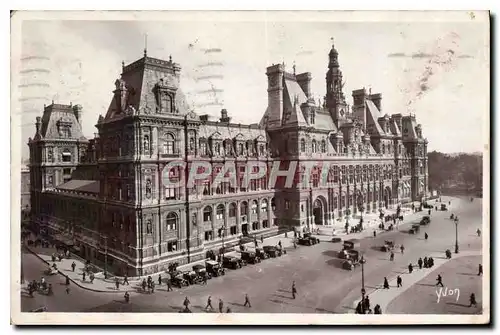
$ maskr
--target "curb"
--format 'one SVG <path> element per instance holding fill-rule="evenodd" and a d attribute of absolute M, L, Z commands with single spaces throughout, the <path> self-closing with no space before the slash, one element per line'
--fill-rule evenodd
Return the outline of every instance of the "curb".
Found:
<path fill-rule="evenodd" d="M 80 288 L 91 291 L 99 293 L 120 293 L 120 291 L 102 290 L 95 289 L 84 286 L 80 283 L 73 279 L 68 276 L 69 280 L 74 283 L 74 284 Z M 25 247 L 30 253 L 34 255 L 39 259 L 46 264 L 50 266 L 50 265 L 51 264 L 41 257 L 29 247 L 25 246 Z M 57 273 L 61 275 L 66 278 L 66 274 L 62 272 L 62 271 L 58 269 Z"/>

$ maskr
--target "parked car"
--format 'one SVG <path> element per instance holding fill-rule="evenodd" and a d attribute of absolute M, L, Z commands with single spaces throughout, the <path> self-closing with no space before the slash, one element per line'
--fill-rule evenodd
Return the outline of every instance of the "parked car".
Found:
<path fill-rule="evenodd" d="M 420 225 L 426 225 L 430 223 L 431 221 L 430 216 L 427 215 L 423 217 L 420 222 Z"/>
<path fill-rule="evenodd" d="M 233 269 L 238 269 L 242 267 L 242 265 L 241 260 L 233 256 L 227 256 L 227 255 L 222 258 L 222 263 L 223 267 Z"/>
<path fill-rule="evenodd" d="M 211 274 L 207 272 L 206 268 L 205 266 L 201 264 L 196 264 L 198 265 L 193 265 L 193 270 L 199 277 L 204 278 L 206 275 L 209 280 L 211 278 Z"/>
<path fill-rule="evenodd" d="M 269 256 L 273 258 L 281 256 L 282 254 L 281 250 L 280 250 L 274 246 L 264 246 L 263 249 L 263 251 L 269 255 Z"/>
<path fill-rule="evenodd" d="M 394 250 L 394 242 L 392 241 L 388 241 L 386 240 L 384 244 L 381 248 L 381 252 L 382 251 L 386 252 Z"/>
<path fill-rule="evenodd" d="M 249 263 L 253 264 L 260 263 L 261 259 L 257 256 L 256 252 L 250 251 L 242 251 L 241 254 L 241 259 Z"/>
<path fill-rule="evenodd" d="M 441 208 L 440 206 L 441 211 L 447 211 L 448 210 L 446 204 L 441 204 Z"/>
<path fill-rule="evenodd" d="M 333 237 L 331 241 L 333 243 L 338 243 L 342 242 L 342 238 L 338 237 Z"/>
<path fill-rule="evenodd" d="M 414 234 L 419 233 L 420 229 L 420 225 L 418 224 L 413 224 L 410 230 L 409 231 L 410 234 Z"/>
<path fill-rule="evenodd" d="M 341 250 L 338 254 L 338 258 L 343 259 L 356 259 L 356 261 L 359 257 L 359 253 L 357 250 L 351 249 L 348 250 L 344 249 L 345 250 Z"/>
<path fill-rule="evenodd" d="M 171 281 L 172 285 L 179 287 L 177 288 L 181 288 L 184 286 L 189 286 L 189 282 L 184 278 L 184 274 L 182 272 L 178 271 L 175 271 L 170 273 Z"/>
<path fill-rule="evenodd" d="M 212 277 L 216 277 L 221 276 L 225 274 L 225 271 L 222 266 L 218 262 L 211 260 L 205 262 L 207 273 Z"/>
<path fill-rule="evenodd" d="M 257 257 L 259 257 L 260 260 L 267 259 L 270 257 L 269 254 L 264 251 L 260 248 L 255 248 L 255 252 Z"/>

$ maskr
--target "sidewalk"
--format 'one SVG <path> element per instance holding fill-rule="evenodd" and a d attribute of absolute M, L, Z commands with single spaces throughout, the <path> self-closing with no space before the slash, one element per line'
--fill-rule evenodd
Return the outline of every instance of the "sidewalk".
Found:
<path fill-rule="evenodd" d="M 480 251 L 463 251 L 458 254 L 453 254 L 453 258 L 449 259 L 444 258 L 444 253 L 434 253 L 430 255 L 434 260 L 434 266 L 431 268 L 424 268 L 421 270 L 416 266 L 414 264 L 414 271 L 410 274 L 407 269 L 400 274 L 403 286 L 397 289 L 397 276 L 390 279 L 388 278 L 390 289 L 383 289 L 383 282 L 375 289 L 371 291 L 367 291 L 366 295 L 369 296 L 370 306 L 373 310 L 374 306 L 380 305 L 382 312 L 386 310 L 391 301 L 393 300 L 417 283 L 428 276 L 432 272 L 433 272 L 448 261 L 462 257 L 481 255 Z M 351 314 L 355 312 L 359 300 L 353 301 Z M 436 278 L 429 278 L 429 281 L 433 283 L 437 283 Z"/>

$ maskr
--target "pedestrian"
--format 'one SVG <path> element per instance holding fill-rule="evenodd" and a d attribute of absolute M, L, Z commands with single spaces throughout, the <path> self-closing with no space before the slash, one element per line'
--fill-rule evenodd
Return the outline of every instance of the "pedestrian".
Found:
<path fill-rule="evenodd" d="M 398 288 L 402 286 L 402 279 L 398 274 L 397 279 L 397 286 Z"/>
<path fill-rule="evenodd" d="M 229 307 L 226 309 L 226 313 L 231 313 L 232 312 L 230 308 Z"/>
<path fill-rule="evenodd" d="M 434 263 L 434 261 L 432 257 L 429 257 L 428 260 L 428 266 L 429 268 L 433 267 Z"/>
<path fill-rule="evenodd" d="M 90 281 L 92 285 L 95 278 L 94 273 L 90 273 Z M 118 282 L 118 279 L 117 280 Z"/>
<path fill-rule="evenodd" d="M 438 274 L 436 286 L 441 285 L 439 286 L 444 287 L 444 286 L 442 282 L 442 278 L 440 274 Z"/>
<path fill-rule="evenodd" d="M 404 245 L 401 245 L 400 250 L 401 250 L 401 254 L 405 254 L 404 253 L 405 248 Z"/>
<path fill-rule="evenodd" d="M 158 285 L 160 285 L 161 287 L 162 281 L 161 273 L 158 278 Z"/>
<path fill-rule="evenodd" d="M 473 304 L 476 308 L 477 307 L 477 303 L 476 301 L 475 294 L 473 293 L 471 293 L 470 297 L 469 301 L 470 299 L 470 303 L 469 307 L 472 307 Z"/>
<path fill-rule="evenodd" d="M 375 239 L 376 235 L 376 230 L 374 230 L 373 232 L 373 236 Z"/>
<path fill-rule="evenodd" d="M 125 292 L 124 296 L 126 303 L 128 303 L 130 298 L 130 296 L 128 292 L 129 291 Z"/>
<path fill-rule="evenodd" d="M 293 245 L 295 250 L 297 247 L 297 245 L 295 240 L 293 240 Z"/>
<path fill-rule="evenodd" d="M 478 228 L 476 232 L 479 238 L 481 235 L 481 230 Z"/>
<path fill-rule="evenodd" d="M 66 289 L 65 290 L 67 295 L 71 294 L 70 293 L 70 287 L 66 287 Z"/>
<path fill-rule="evenodd" d="M 362 301 L 359 301 L 356 308 L 356 314 L 364 314 L 363 311 L 363 306 Z"/>
<path fill-rule="evenodd" d="M 153 280 L 151 283 L 151 293 L 154 293 L 155 286 L 155 282 Z"/>
<path fill-rule="evenodd" d="M 71 265 L 72 271 L 73 272 L 75 272 L 76 265 L 77 264 L 73 261 Z"/>
<path fill-rule="evenodd" d="M 183 303 L 184 307 L 185 307 L 185 311 L 191 312 L 190 311 L 189 307 L 190 303 L 190 302 L 187 296 L 186 296 Z"/>
<path fill-rule="evenodd" d="M 248 294 L 245 294 L 245 301 L 244 306 L 245 308 L 248 304 L 248 308 L 249 306 L 251 309 L 251 304 L 249 299 Z"/>
<path fill-rule="evenodd" d="M 411 263 L 408 265 L 408 270 L 410 274 L 413 272 L 413 267 Z"/>
<path fill-rule="evenodd" d="M 293 281 L 292 286 L 292 296 L 294 300 L 296 297 L 297 292 L 295 284 L 295 281 Z"/>
<path fill-rule="evenodd" d="M 280 249 L 282 249 L 282 244 L 280 239 L 278 243 Z"/>
<path fill-rule="evenodd" d="M 478 275 L 479 276 L 483 274 L 483 269 L 482 264 L 479 264 Z"/>
<path fill-rule="evenodd" d="M 123 285 L 129 285 L 128 277 L 127 274 L 125 274 L 123 282 Z"/>
<path fill-rule="evenodd" d="M 260 238 L 261 239 L 261 243 L 263 243 L 264 239 L 262 234 Z"/>
<path fill-rule="evenodd" d="M 204 273 L 202 278 L 204 286 L 205 285 L 207 285 L 208 276 L 207 273 Z"/>
<path fill-rule="evenodd" d="M 82 275 L 83 279 L 83 282 L 85 282 L 86 278 L 86 272 L 84 271 Z"/>
<path fill-rule="evenodd" d="M 146 291 L 146 285 L 147 287 L 146 279 L 143 279 L 141 286 L 142 286 L 143 291 Z"/>
<path fill-rule="evenodd" d="M 214 309 L 211 302 L 211 296 L 209 296 L 207 300 L 207 304 L 205 308 L 206 311 L 210 306 L 211 311 L 212 310 Z"/>
<path fill-rule="evenodd" d="M 427 242 L 429 236 L 427 235 L 429 234 L 425 233 L 424 237 Z"/>
<path fill-rule="evenodd" d="M 420 259 L 419 257 L 418 264 L 419 268 L 422 269 L 423 262 L 421 257 Z"/>
<path fill-rule="evenodd" d="M 374 309 L 374 314 L 382 314 L 380 305 L 377 304 Z"/>
<path fill-rule="evenodd" d="M 70 285 L 70 280 L 68 276 L 66 274 L 65 279 L 65 283 L 67 286 Z"/>
<path fill-rule="evenodd" d="M 223 313 L 223 310 L 224 304 L 222 300 L 223 299 L 219 299 L 219 312 L 222 313 Z"/>
<path fill-rule="evenodd" d="M 391 251 L 390 256 L 390 261 L 394 261 L 394 252 Z"/>
<path fill-rule="evenodd" d="M 389 285 L 388 281 L 386 277 L 384 277 L 384 281 L 383 288 L 385 289 L 389 289 Z"/>
<path fill-rule="evenodd" d="M 287 238 L 288 236 L 287 232 L 285 232 L 284 237 Z"/>
<path fill-rule="evenodd" d="M 429 208 L 428 213 L 428 215 L 431 215 L 431 210 Z"/>
<path fill-rule="evenodd" d="M 370 310 L 370 300 L 368 296 L 366 296 L 364 300 L 364 311 Z"/>
<path fill-rule="evenodd" d="M 173 291 L 171 284 L 171 280 L 167 280 L 167 292 L 169 291 Z"/>
<path fill-rule="evenodd" d="M 255 248 L 259 247 L 258 246 L 258 243 L 256 238 L 254 241 Z"/>
<path fill-rule="evenodd" d="M 116 290 L 119 290 L 119 287 L 120 283 L 117 277 L 115 281 Z"/>

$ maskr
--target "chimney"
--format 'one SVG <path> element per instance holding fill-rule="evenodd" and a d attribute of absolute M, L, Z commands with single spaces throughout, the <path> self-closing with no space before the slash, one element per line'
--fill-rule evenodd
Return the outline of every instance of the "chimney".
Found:
<path fill-rule="evenodd" d="M 210 116 L 207 114 L 203 114 L 205 115 L 200 115 L 200 121 L 204 122 L 209 121 Z"/>
<path fill-rule="evenodd" d="M 35 122 L 36 128 L 36 134 L 39 134 L 41 122 L 41 117 L 36 117 L 36 124 Z"/>
<path fill-rule="evenodd" d="M 277 127 L 281 126 L 282 121 L 283 109 L 284 89 L 283 85 L 284 71 L 284 64 L 278 64 L 267 67 L 266 74 L 268 78 L 268 120 L 267 127 Z"/>
<path fill-rule="evenodd" d="M 398 113 L 399 114 L 393 114 L 392 117 L 397 125 L 401 133 L 403 131 L 402 126 L 402 114 Z"/>
<path fill-rule="evenodd" d="M 353 100 L 353 107 L 356 106 L 364 106 L 366 98 L 367 98 L 366 90 L 364 87 L 363 89 L 353 90 L 352 94 Z"/>
<path fill-rule="evenodd" d="M 296 75 L 296 78 L 297 82 L 305 94 L 308 99 L 311 97 L 311 88 L 310 86 L 312 77 L 310 72 L 306 72 L 298 75 Z"/>
<path fill-rule="evenodd" d="M 72 107 L 73 108 L 74 114 L 76 118 L 77 122 L 81 124 L 82 108 L 82 106 L 78 104 Z"/>
<path fill-rule="evenodd" d="M 381 107 L 381 103 L 382 95 L 381 93 L 377 93 L 375 94 L 371 94 L 369 97 L 370 100 L 372 101 L 379 111 L 382 111 Z"/>

